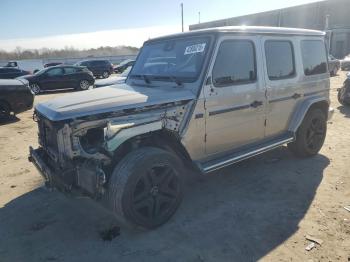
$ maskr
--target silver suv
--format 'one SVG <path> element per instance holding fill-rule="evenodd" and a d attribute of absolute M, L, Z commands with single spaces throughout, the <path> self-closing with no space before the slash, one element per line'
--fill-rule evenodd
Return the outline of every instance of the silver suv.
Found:
<path fill-rule="evenodd" d="M 174 213 L 181 202 L 183 189 L 182 181 L 190 171 L 208 173 L 286 144 L 298 157 L 311 157 L 318 153 L 325 140 L 328 119 L 331 115 L 329 96 L 330 85 L 324 34 L 318 31 L 259 27 L 228 27 L 183 33 L 146 41 L 125 84 L 72 94 L 36 105 L 35 118 L 38 122 L 40 147 L 36 149 L 30 148 L 30 159 L 46 180 L 47 185 L 63 191 L 87 195 L 104 204 L 120 218 L 130 223 L 147 228 L 154 228 L 166 222 Z"/>

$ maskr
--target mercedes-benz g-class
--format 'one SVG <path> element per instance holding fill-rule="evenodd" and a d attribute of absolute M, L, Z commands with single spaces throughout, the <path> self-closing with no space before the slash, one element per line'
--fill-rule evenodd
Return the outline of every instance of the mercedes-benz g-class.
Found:
<path fill-rule="evenodd" d="M 144 43 L 133 68 L 124 84 L 73 94 L 38 104 L 35 109 L 35 118 L 38 123 L 40 148 L 36 149 L 30 148 L 30 159 L 47 181 L 48 185 L 66 192 L 78 192 L 105 203 L 116 215 L 133 224 L 148 228 L 154 228 L 164 223 L 174 214 L 182 199 L 182 179 L 192 170 L 203 173 L 211 172 L 285 144 L 299 157 L 309 157 L 318 153 L 325 140 L 328 119 L 331 115 L 329 96 L 330 83 L 327 65 L 327 51 L 323 32 L 299 29 L 256 27 L 224 27 L 183 33 L 150 40 Z"/>

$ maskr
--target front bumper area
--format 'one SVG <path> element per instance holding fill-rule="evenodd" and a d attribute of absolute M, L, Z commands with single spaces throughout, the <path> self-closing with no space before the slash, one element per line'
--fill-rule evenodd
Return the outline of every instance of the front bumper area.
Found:
<path fill-rule="evenodd" d="M 67 180 L 63 179 L 62 174 L 68 173 L 68 170 L 62 170 L 58 173 L 49 163 L 49 157 L 43 148 L 39 147 L 38 149 L 33 149 L 31 146 L 29 149 L 29 155 L 28 160 L 33 163 L 45 181 L 45 185 L 49 188 L 55 188 L 63 192 L 67 193 L 72 191 L 72 181 Z"/>
<path fill-rule="evenodd" d="M 65 168 L 61 168 L 59 164 L 53 160 L 43 147 L 39 147 L 37 150 L 30 147 L 28 160 L 33 163 L 45 181 L 45 185 L 49 188 L 53 189 L 54 188 L 71 196 L 87 196 L 94 199 L 98 199 L 104 194 L 105 190 L 104 185 L 106 181 L 106 173 L 92 162 L 87 161 L 77 165 L 73 165 L 74 163 Z"/>

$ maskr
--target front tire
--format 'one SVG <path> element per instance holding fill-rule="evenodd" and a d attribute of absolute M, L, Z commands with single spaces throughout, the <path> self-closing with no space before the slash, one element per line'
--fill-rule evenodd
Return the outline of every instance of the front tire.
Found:
<path fill-rule="evenodd" d="M 133 151 L 120 161 L 114 170 L 109 183 L 108 196 L 110 206 L 116 215 L 133 224 L 149 229 L 157 227 L 163 224 L 169 220 L 175 212 L 181 203 L 183 186 L 181 176 L 182 165 L 176 156 L 166 151 L 157 148 L 145 147 Z"/>
<path fill-rule="evenodd" d="M 36 83 L 32 83 L 34 84 L 30 84 L 30 87 L 32 91 L 35 95 L 37 95 L 41 93 L 41 89 L 39 85 Z"/>
<path fill-rule="evenodd" d="M 306 115 L 296 134 L 296 140 L 293 142 L 288 144 L 288 148 L 298 157 L 310 157 L 318 154 L 324 143 L 327 131 L 327 117 L 323 111 L 319 108 L 315 108 L 310 110 Z"/>

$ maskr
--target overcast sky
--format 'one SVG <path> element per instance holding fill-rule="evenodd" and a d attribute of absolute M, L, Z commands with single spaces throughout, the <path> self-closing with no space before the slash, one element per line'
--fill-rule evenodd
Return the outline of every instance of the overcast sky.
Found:
<path fill-rule="evenodd" d="M 149 38 L 181 31 L 180 2 L 184 2 L 184 13 L 186 30 L 189 24 L 198 23 L 198 12 L 201 12 L 201 21 L 203 22 L 237 16 L 312 2 L 316 0 L 290 0 L 286 1 L 276 0 L 252 0 L 248 1 L 236 0 L 217 0 L 213 1 L 207 0 L 131 0 L 127 1 L 109 0 L 98 1 L 94 0 L 28 0 L 24 1 L 0 0 L 0 49 L 12 50 L 17 46 L 24 48 L 39 48 L 43 47 L 54 48 L 63 48 L 68 45 L 79 49 L 103 46 L 129 45 L 139 47 Z"/>

